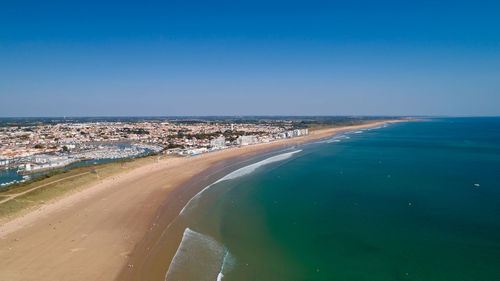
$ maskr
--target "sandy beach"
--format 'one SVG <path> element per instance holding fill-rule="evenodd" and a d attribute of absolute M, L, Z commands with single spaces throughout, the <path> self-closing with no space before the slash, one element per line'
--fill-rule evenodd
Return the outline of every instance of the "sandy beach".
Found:
<path fill-rule="evenodd" d="M 313 131 L 309 136 L 229 149 L 188 158 L 164 158 L 128 172 L 104 180 L 98 184 L 54 202 L 48 203 L 39 209 L 0 226 L 0 281 L 33 280 L 109 280 L 138 279 L 136 273 L 139 269 L 136 265 L 150 250 L 147 245 L 153 245 L 159 229 L 176 216 L 175 210 L 180 210 L 189 198 L 179 198 L 171 196 L 177 187 L 182 188 L 182 184 L 216 164 L 237 157 L 241 158 L 281 146 L 291 145 L 326 137 L 341 131 L 377 126 L 390 121 L 385 121 L 363 125 Z M 157 221 L 159 208 L 166 208 L 164 202 L 170 198 L 171 203 L 166 207 L 171 207 L 170 216 L 159 225 Z"/>

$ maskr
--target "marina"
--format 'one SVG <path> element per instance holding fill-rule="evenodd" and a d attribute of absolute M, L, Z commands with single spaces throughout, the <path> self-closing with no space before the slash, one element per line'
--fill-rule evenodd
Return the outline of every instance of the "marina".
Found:
<path fill-rule="evenodd" d="M 162 151 L 160 146 L 144 144 L 138 144 L 120 143 L 118 144 L 112 144 L 100 145 L 95 148 L 86 150 L 79 153 L 72 154 L 71 156 L 38 155 L 25 159 L 25 164 L 20 164 L 16 167 L 12 165 L 8 168 L 0 170 L 0 188 L 8 186 L 17 183 L 21 183 L 36 177 L 41 176 L 53 171 L 64 169 L 68 169 L 75 166 L 85 165 L 89 165 L 129 158 L 133 158 L 145 155 L 149 153 Z"/>

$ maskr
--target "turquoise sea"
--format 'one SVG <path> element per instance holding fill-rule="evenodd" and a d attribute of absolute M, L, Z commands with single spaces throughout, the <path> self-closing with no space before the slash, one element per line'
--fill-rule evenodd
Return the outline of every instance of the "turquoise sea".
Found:
<path fill-rule="evenodd" d="M 294 147 L 257 159 L 254 164 L 239 168 L 206 188 L 189 202 L 170 228 L 182 229 L 183 237 L 166 274 L 166 280 L 233 280 L 237 281 L 320 280 L 364 280 L 368 281 L 413 280 L 431 281 L 436 280 L 465 281 L 500 280 L 500 118 L 440 118 L 415 122 L 399 123 L 368 130 L 350 132 L 327 139 Z"/>

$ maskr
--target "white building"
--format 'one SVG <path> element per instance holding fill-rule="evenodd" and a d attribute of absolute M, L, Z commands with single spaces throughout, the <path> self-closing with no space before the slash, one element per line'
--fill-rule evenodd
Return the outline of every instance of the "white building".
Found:
<path fill-rule="evenodd" d="M 208 151 L 207 148 L 203 147 L 199 148 L 195 148 L 189 149 L 184 150 L 188 153 L 185 154 L 200 154 Z"/>
<path fill-rule="evenodd" d="M 226 141 L 224 136 L 221 136 L 215 139 L 212 139 L 210 142 L 210 146 L 213 148 L 220 148 L 225 147 L 225 143 Z"/>
<path fill-rule="evenodd" d="M 258 138 L 255 136 L 240 136 L 236 141 L 238 145 L 247 145 L 254 144 L 258 143 Z"/>

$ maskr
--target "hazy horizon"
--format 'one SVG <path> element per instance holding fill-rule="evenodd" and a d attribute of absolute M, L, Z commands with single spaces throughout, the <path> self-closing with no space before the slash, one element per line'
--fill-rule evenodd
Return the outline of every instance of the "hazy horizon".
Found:
<path fill-rule="evenodd" d="M 378 118 L 390 117 L 405 118 L 499 118 L 500 115 L 278 115 L 274 114 L 274 115 L 268 114 L 270 115 L 163 115 L 165 116 L 157 115 L 114 115 L 116 116 L 109 115 L 108 116 L 102 115 L 87 115 L 59 116 L 0 116 L 0 119 L 19 119 L 26 118 L 31 119 L 44 118 L 42 119 L 51 118 L 64 118 L 68 119 L 75 118 L 77 119 L 82 118 L 101 118 L 105 119 L 120 118 L 146 118 L 150 119 L 159 118 L 159 119 L 166 118 L 198 118 L 202 119 L 207 118 L 240 118 L 244 119 L 251 118 L 328 118 L 332 117 L 365 118 L 373 117 Z"/>
<path fill-rule="evenodd" d="M 398 116 L 500 116 L 500 3 L 493 1 L 421 1 L 417 3 L 356 1 L 342 2 L 320 1 L 216 1 L 208 3 L 201 1 L 169 1 L 161 3 L 122 2 L 12 1 L 4 1 L 0 6 L 0 24 L 8 28 L 0 29 L 0 116 L 10 117 L 99 116 Z"/>

